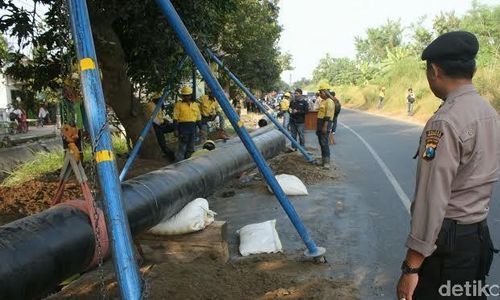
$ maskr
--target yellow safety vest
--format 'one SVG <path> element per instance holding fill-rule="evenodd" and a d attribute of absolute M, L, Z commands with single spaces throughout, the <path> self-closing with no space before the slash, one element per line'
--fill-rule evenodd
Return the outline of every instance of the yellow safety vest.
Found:
<path fill-rule="evenodd" d="M 176 103 L 174 108 L 173 115 L 173 120 L 179 122 L 179 123 L 190 122 L 196 122 L 201 120 L 201 116 L 200 111 L 199 104 L 194 102 L 182 102 L 182 101 Z"/>
<path fill-rule="evenodd" d="M 289 106 L 290 104 L 289 100 L 285 99 L 282 99 L 280 103 L 279 102 L 280 108 L 280 110 L 283 111 L 287 111 L 289 110 Z"/>
<path fill-rule="evenodd" d="M 216 100 L 210 99 L 208 95 L 204 95 L 200 97 L 200 110 L 201 114 L 203 117 L 207 117 L 215 115 L 220 108 Z"/>
<path fill-rule="evenodd" d="M 323 119 L 326 117 L 330 118 L 332 121 L 334 116 L 335 110 L 335 105 L 333 100 L 329 98 L 327 99 L 322 99 L 322 100 L 319 107 L 318 114 L 318 119 Z"/>
<path fill-rule="evenodd" d="M 153 101 L 147 103 L 145 109 L 148 117 L 150 117 L 152 114 L 156 106 L 156 105 Z M 155 119 L 154 120 L 155 123 L 159 125 L 163 123 L 164 118 L 165 118 L 163 110 L 160 109 Z"/>

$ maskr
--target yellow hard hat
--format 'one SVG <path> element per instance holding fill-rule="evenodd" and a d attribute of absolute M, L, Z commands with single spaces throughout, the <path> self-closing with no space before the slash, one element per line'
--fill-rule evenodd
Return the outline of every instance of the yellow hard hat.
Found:
<path fill-rule="evenodd" d="M 191 87 L 187 86 L 183 86 L 181 89 L 180 93 L 182 94 L 180 95 L 191 95 L 193 92 Z"/>
<path fill-rule="evenodd" d="M 206 149 L 210 151 L 214 150 L 216 148 L 216 144 L 211 140 L 207 140 L 203 145 L 203 149 Z"/>
<path fill-rule="evenodd" d="M 318 90 L 329 90 L 330 88 L 329 84 L 324 82 L 323 82 L 319 84 Z"/>
<path fill-rule="evenodd" d="M 284 97 L 291 97 L 291 94 L 288 92 L 287 91 L 284 95 Z"/>

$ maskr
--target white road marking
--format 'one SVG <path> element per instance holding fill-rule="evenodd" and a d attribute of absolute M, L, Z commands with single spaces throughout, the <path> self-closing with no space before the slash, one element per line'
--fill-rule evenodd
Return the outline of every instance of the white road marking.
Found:
<path fill-rule="evenodd" d="M 340 121 L 339 124 L 346 128 L 359 138 L 359 140 L 363 143 L 379 165 L 389 181 L 392 185 L 395 191 L 399 197 L 403 205 L 406 209 L 409 214 L 410 212 L 410 208 L 411 202 L 408 196 L 403 190 L 395 177 L 384 162 L 376 152 L 371 146 L 364 138 L 351 128 Z"/>

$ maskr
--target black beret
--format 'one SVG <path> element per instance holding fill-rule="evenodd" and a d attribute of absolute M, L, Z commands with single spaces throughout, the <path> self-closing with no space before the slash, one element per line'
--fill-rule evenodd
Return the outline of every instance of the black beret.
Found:
<path fill-rule="evenodd" d="M 436 61 L 443 60 L 470 60 L 474 59 L 479 49 L 479 44 L 477 39 L 474 34 L 464 31 L 455 31 L 446 33 L 438 37 L 425 48 L 421 56 L 422 60 L 432 60 Z"/>

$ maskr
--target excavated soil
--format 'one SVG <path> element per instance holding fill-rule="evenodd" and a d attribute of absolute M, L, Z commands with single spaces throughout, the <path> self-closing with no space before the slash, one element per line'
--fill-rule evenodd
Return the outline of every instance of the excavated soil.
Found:
<path fill-rule="evenodd" d="M 295 152 L 282 154 L 270 160 L 269 163 L 271 168 L 275 174 L 287 174 L 294 175 L 301 179 L 305 184 L 310 185 L 326 181 L 338 180 L 342 178 L 342 174 L 333 161 L 331 164 L 330 170 L 324 170 L 321 166 L 317 166 L 306 161 L 300 152 Z"/>
<path fill-rule="evenodd" d="M 320 265 L 281 254 L 274 255 L 256 256 L 241 259 L 225 264 L 213 261 L 208 258 L 200 258 L 190 263 L 181 263 L 167 262 L 155 265 L 149 264 L 142 268 L 143 275 L 147 281 L 149 299 L 261 299 L 327 299 L 348 300 L 355 299 L 356 290 L 349 280 L 320 277 L 320 273 L 327 268 L 327 264 Z M 100 292 L 98 287 L 99 283 L 96 271 L 85 275 L 58 294 L 48 298 L 51 300 L 60 299 L 99 299 Z M 106 294 L 112 299 L 118 299 L 119 293 L 116 282 L 113 277 L 107 276 L 105 280 Z"/>
<path fill-rule="evenodd" d="M 0 186 L 0 225 L 8 223 L 20 218 L 37 213 L 49 208 L 52 199 L 58 186 L 59 170 L 58 171 L 44 175 L 34 180 L 29 181 L 13 187 L 4 187 Z M 128 178 L 137 176 L 165 166 L 168 162 L 164 161 L 137 159 L 131 169 L 127 177 Z M 62 200 L 64 201 L 82 198 L 81 190 L 79 185 L 76 180 L 72 177 L 66 185 Z M 124 163 L 124 159 L 118 158 L 117 161 L 119 170 Z M 87 176 L 89 173 L 88 167 L 86 168 Z"/>

